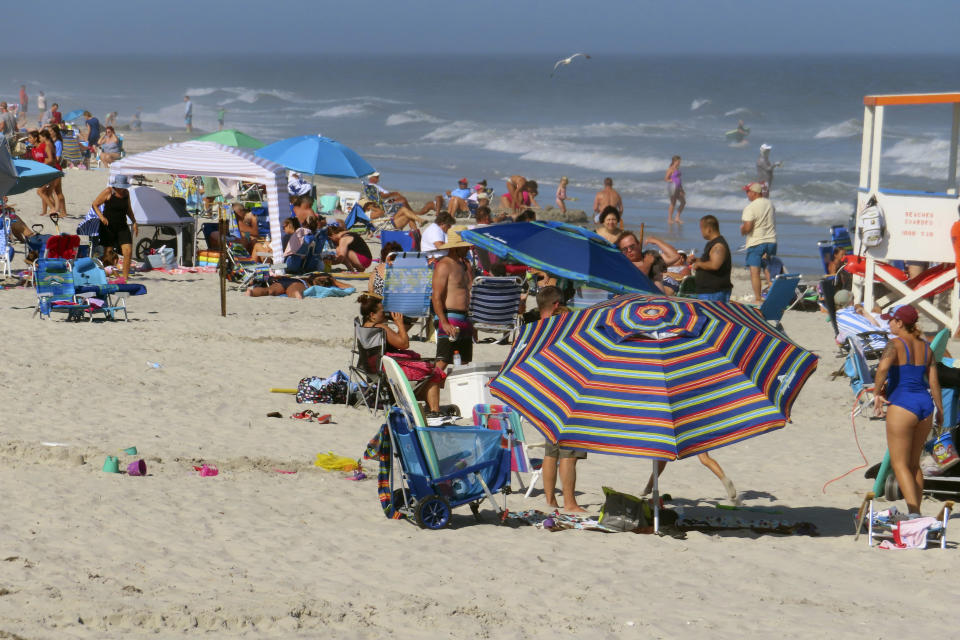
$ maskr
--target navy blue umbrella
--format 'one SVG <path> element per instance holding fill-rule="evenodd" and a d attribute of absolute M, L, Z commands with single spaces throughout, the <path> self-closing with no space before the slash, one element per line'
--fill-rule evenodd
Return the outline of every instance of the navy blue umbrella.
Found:
<path fill-rule="evenodd" d="M 346 178 L 357 178 L 373 173 L 375 168 L 353 150 L 339 142 L 319 135 L 307 135 L 285 139 L 258 149 L 254 154 L 284 166 L 291 170 L 312 175 Z"/>
<path fill-rule="evenodd" d="M 577 226 L 554 221 L 535 221 L 519 223 L 507 223 L 476 228 L 461 232 L 462 239 L 503 258 L 515 260 L 525 265 L 565 278 L 617 293 L 643 292 L 661 294 L 655 285 L 616 248 L 599 235 Z"/>

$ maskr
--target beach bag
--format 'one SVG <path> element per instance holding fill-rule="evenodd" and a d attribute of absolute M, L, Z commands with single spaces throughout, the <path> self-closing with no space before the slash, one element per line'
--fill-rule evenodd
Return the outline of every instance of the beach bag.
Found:
<path fill-rule="evenodd" d="M 302 379 L 299 383 L 296 398 L 297 403 L 305 403 L 346 404 L 347 398 L 348 380 L 336 379 L 331 380 L 314 376 Z"/>
<path fill-rule="evenodd" d="M 885 217 L 875 197 L 871 197 L 866 206 L 858 215 L 857 228 L 857 232 L 859 236 L 861 249 L 877 247 L 882 243 L 886 231 L 885 224 Z"/>
<path fill-rule="evenodd" d="M 637 528 L 651 526 L 653 518 L 651 505 L 644 499 L 614 490 L 608 487 L 601 487 L 606 498 L 599 519 L 599 523 L 608 529 L 622 532 L 631 531 Z"/>

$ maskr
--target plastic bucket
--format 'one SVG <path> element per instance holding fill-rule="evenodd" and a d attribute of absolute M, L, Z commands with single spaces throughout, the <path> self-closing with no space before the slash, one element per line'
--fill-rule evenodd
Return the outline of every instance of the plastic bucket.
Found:
<path fill-rule="evenodd" d="M 960 457 L 955 446 L 951 431 L 946 431 L 933 441 L 931 453 L 940 470 L 944 470 L 953 466 L 960 461 Z"/>

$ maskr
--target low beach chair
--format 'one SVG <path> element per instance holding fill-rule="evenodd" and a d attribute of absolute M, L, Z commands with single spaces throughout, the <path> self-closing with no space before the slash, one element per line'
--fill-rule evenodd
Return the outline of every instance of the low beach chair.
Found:
<path fill-rule="evenodd" d="M 118 313 L 123 313 L 124 321 L 128 321 L 126 302 L 126 297 L 130 294 L 130 290 L 122 291 L 120 285 L 109 283 L 105 272 L 101 265 L 93 258 L 86 257 L 77 259 L 73 265 L 74 286 L 79 295 L 90 293 L 95 297 L 104 301 L 104 306 L 99 308 L 109 319 L 115 320 Z M 141 285 L 130 285 L 138 288 Z"/>
<path fill-rule="evenodd" d="M 474 328 L 479 331 L 500 333 L 505 337 L 511 337 L 515 335 L 520 326 L 519 315 L 519 306 L 522 293 L 522 281 L 516 277 L 503 277 L 481 276 L 474 279 L 470 294 L 468 315 Z"/>
<path fill-rule="evenodd" d="M 696 289 L 695 276 L 691 275 L 682 279 L 680 286 L 676 294 L 677 297 L 681 297 L 696 298 Z"/>
<path fill-rule="evenodd" d="M 529 498 L 537 485 L 542 479 L 542 458 L 530 458 L 531 445 L 527 445 L 522 426 L 521 415 L 506 405 L 499 405 L 477 404 L 473 410 L 473 419 L 475 425 L 503 431 L 511 434 L 512 443 L 512 450 L 511 471 L 516 475 L 521 491 L 525 492 L 525 497 Z M 529 487 L 525 487 L 521 473 L 531 474 Z"/>
<path fill-rule="evenodd" d="M 86 300 L 77 296 L 74 283 L 73 274 L 69 264 L 66 260 L 40 258 L 35 261 L 33 272 L 33 280 L 37 298 L 37 304 L 33 316 L 39 315 L 41 319 L 49 318 L 52 312 L 66 313 L 68 320 L 80 320 L 90 305 Z"/>
<path fill-rule="evenodd" d="M 385 349 L 386 342 L 384 329 L 373 327 L 362 327 L 359 318 L 354 318 L 354 343 L 351 352 L 351 361 L 348 366 L 349 376 L 348 388 L 352 388 L 356 381 L 362 389 L 357 395 L 354 406 L 359 407 L 363 405 L 374 412 L 389 403 L 390 397 L 382 375 L 381 362 Z"/>
<path fill-rule="evenodd" d="M 875 368 L 870 367 L 864 354 L 861 344 L 854 336 L 847 339 L 848 353 L 844 365 L 844 371 L 848 377 L 858 406 L 854 410 L 854 415 L 864 413 L 868 416 L 872 416 L 874 397 L 874 384 Z"/>
<path fill-rule="evenodd" d="M 395 242 L 399 244 L 404 252 L 410 252 L 414 251 L 415 247 L 419 246 L 419 242 L 413 232 L 394 230 L 386 230 L 381 232 L 380 241 L 381 239 L 381 247 L 391 242 Z"/>
<path fill-rule="evenodd" d="M 426 324 L 432 321 L 431 304 L 433 272 L 429 265 L 425 254 L 418 252 L 393 253 L 394 258 L 393 263 L 387 266 L 384 277 L 383 304 L 384 310 L 389 313 L 398 312 L 411 319 L 424 321 L 423 330 L 426 331 Z"/>
<path fill-rule="evenodd" d="M 775 277 L 765 299 L 760 307 L 760 311 L 766 321 L 779 331 L 784 332 L 781 322 L 784 312 L 793 304 L 797 291 L 797 287 L 800 276 L 796 274 L 786 274 Z"/>

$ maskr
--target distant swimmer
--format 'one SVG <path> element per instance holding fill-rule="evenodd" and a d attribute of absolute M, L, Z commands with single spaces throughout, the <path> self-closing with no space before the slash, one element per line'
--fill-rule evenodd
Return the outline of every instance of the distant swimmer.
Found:
<path fill-rule="evenodd" d="M 743 120 L 739 120 L 736 129 L 725 132 L 725 137 L 730 141 L 734 143 L 741 143 L 745 141 L 750 132 L 750 129 L 744 126 Z"/>
<path fill-rule="evenodd" d="M 590 55 L 583 53 L 576 53 L 566 58 L 558 60 L 555 64 L 551 77 L 556 73 L 561 66 L 565 66 L 571 64 L 575 58 L 582 56 L 586 59 L 590 59 L 592 57 Z"/>
<path fill-rule="evenodd" d="M 757 181 L 764 185 L 763 197 L 769 197 L 769 193 L 772 185 L 774 174 L 774 169 L 782 166 L 782 162 L 772 163 L 769 156 L 773 146 L 763 142 L 760 147 L 760 155 L 756 163 L 757 169 Z"/>
<path fill-rule="evenodd" d="M 615 208 L 622 219 L 623 209 L 623 205 L 621 196 L 613 187 L 613 179 L 607 176 L 604 180 L 604 187 L 596 194 L 593 205 L 594 219 L 596 223 L 601 223 L 600 215 L 607 207 L 611 207 Z M 622 231 L 623 225 L 621 221 L 619 225 Z"/>

